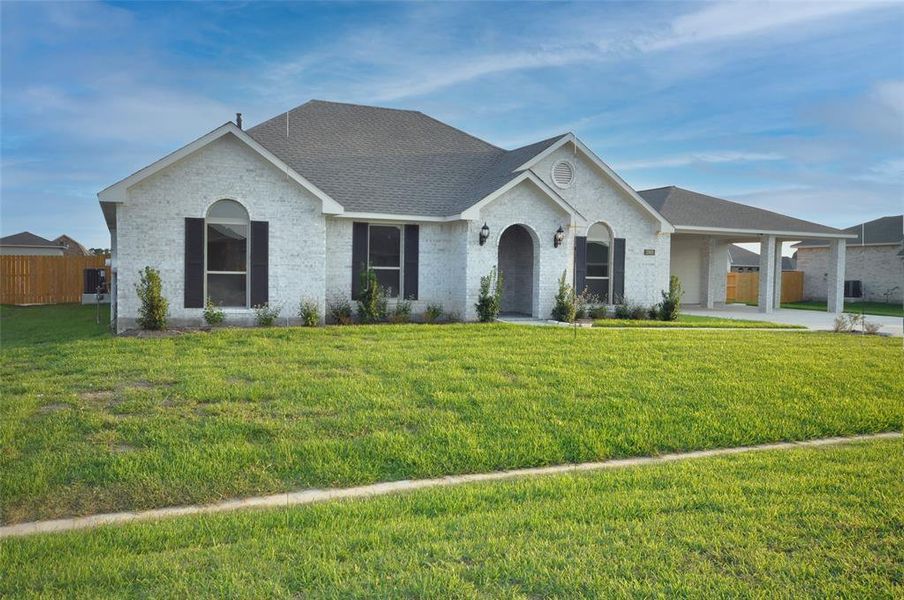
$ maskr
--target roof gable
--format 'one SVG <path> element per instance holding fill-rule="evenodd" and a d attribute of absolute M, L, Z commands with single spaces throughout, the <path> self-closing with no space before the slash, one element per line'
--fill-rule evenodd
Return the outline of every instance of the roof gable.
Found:
<path fill-rule="evenodd" d="M 857 236 L 846 243 L 849 245 L 891 245 L 901 243 L 904 239 L 904 215 L 883 217 L 846 228 L 842 231 Z M 794 245 L 795 248 L 806 247 L 817 247 L 826 245 L 818 240 L 807 240 Z"/>
<path fill-rule="evenodd" d="M 0 238 L 0 245 L 15 246 L 30 246 L 53 247 L 60 247 L 59 243 L 47 239 L 27 231 L 25 231 Z"/>

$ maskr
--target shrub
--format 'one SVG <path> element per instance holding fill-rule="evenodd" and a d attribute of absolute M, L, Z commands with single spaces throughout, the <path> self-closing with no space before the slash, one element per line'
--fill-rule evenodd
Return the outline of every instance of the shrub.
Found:
<path fill-rule="evenodd" d="M 478 315 L 479 322 L 492 322 L 497 318 L 500 311 L 503 278 L 502 274 L 497 272 L 495 265 L 488 274 L 480 278 L 480 290 L 477 303 L 475 305 Z"/>
<path fill-rule="evenodd" d="M 266 303 L 252 307 L 256 317 L 257 325 L 263 327 L 268 327 L 273 325 L 281 312 L 281 306 L 270 306 L 269 303 Z"/>
<path fill-rule="evenodd" d="M 390 322 L 398 324 L 399 323 L 407 323 L 410 321 L 411 309 L 412 304 L 410 300 L 400 300 L 396 305 L 389 316 Z"/>
<path fill-rule="evenodd" d="M 439 304 L 432 304 L 427 306 L 424 315 L 424 321 L 428 323 L 434 323 L 438 321 L 442 318 L 443 314 L 443 306 Z"/>
<path fill-rule="evenodd" d="M 320 321 L 319 305 L 315 302 L 310 300 L 303 300 L 300 304 L 298 313 L 304 327 L 314 327 L 318 325 Z"/>
<path fill-rule="evenodd" d="M 603 319 L 608 317 L 608 308 L 604 305 L 597 305 L 590 307 L 588 312 L 591 319 Z"/>
<path fill-rule="evenodd" d="M 615 305 L 614 313 L 614 317 L 618 319 L 630 319 L 631 313 L 631 308 L 629 304 L 625 302 L 622 302 Z"/>
<path fill-rule="evenodd" d="M 649 309 L 639 304 L 629 304 L 630 312 L 630 319 L 635 320 L 647 320 L 649 313 Z"/>
<path fill-rule="evenodd" d="M 572 323 L 576 318 L 575 295 L 572 286 L 566 282 L 566 271 L 563 271 L 558 283 L 558 288 L 552 313 L 552 317 L 555 321 Z"/>
<path fill-rule="evenodd" d="M 381 321 L 385 319 L 387 312 L 387 303 L 385 290 L 379 285 L 374 269 L 368 269 L 361 272 L 361 292 L 357 300 L 357 312 L 359 320 L 363 323 L 372 323 Z"/>
<path fill-rule="evenodd" d="M 327 313 L 331 321 L 339 325 L 348 325 L 352 323 L 352 308 L 350 302 L 343 297 L 336 297 L 327 301 Z"/>
<path fill-rule="evenodd" d="M 835 317 L 833 324 L 833 331 L 837 333 L 844 333 L 852 331 L 852 324 L 844 313 Z"/>
<path fill-rule="evenodd" d="M 139 274 L 139 281 L 136 285 L 136 290 L 140 303 L 137 320 L 140 327 L 147 330 L 165 330 L 167 324 L 168 302 L 162 295 L 162 283 L 159 272 L 154 268 L 147 266 Z"/>
<path fill-rule="evenodd" d="M 862 325 L 864 333 L 870 335 L 877 335 L 881 327 L 881 324 L 874 322 L 864 321 Z"/>
<path fill-rule="evenodd" d="M 579 293 L 575 295 L 575 319 L 581 319 L 588 316 L 593 306 L 600 303 L 600 298 L 592 293 L 586 288 Z"/>
<path fill-rule="evenodd" d="M 678 319 L 680 308 L 680 302 L 682 293 L 682 289 L 679 278 L 673 274 L 670 279 L 668 292 L 662 291 L 662 301 L 658 306 L 658 316 L 661 321 L 674 321 Z M 651 315 L 651 319 L 656 317 Z"/>
<path fill-rule="evenodd" d="M 215 326 L 221 324 L 225 319 L 225 312 L 213 301 L 208 296 L 203 312 L 203 317 L 206 323 L 211 326 Z"/>

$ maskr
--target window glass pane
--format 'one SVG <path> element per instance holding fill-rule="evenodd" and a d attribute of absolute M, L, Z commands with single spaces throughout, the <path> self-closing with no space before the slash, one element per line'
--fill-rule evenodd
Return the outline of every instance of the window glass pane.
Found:
<path fill-rule="evenodd" d="M 246 241 L 247 225 L 207 224 L 207 271 L 231 271 L 246 272 Z"/>
<path fill-rule="evenodd" d="M 208 211 L 208 218 L 223 218 L 247 220 L 249 219 L 247 212 L 243 206 L 237 202 L 232 200 L 220 200 L 211 205 Z"/>
<path fill-rule="evenodd" d="M 399 267 L 400 263 L 401 233 L 399 227 L 385 226 L 371 226 L 369 229 L 369 251 L 370 265 L 374 267 L 386 266 Z"/>
<path fill-rule="evenodd" d="M 392 297 L 398 297 L 399 293 L 400 274 L 400 270 L 396 269 L 376 269 L 375 272 L 379 285 L 387 290 L 387 296 Z"/>
<path fill-rule="evenodd" d="M 608 265 L 587 265 L 587 276 L 592 277 L 608 277 Z"/>
<path fill-rule="evenodd" d="M 600 302 L 608 302 L 608 279 L 587 279 L 586 284 L 588 291 L 599 298 Z"/>
<path fill-rule="evenodd" d="M 207 294 L 210 299 L 220 306 L 233 307 L 242 307 L 246 306 L 246 276 L 243 274 L 231 275 L 233 274 L 209 274 L 207 277 Z"/>
<path fill-rule="evenodd" d="M 587 249 L 587 255 L 588 253 L 587 262 L 590 263 L 608 263 L 608 246 L 605 244 L 597 242 L 588 242 Z"/>

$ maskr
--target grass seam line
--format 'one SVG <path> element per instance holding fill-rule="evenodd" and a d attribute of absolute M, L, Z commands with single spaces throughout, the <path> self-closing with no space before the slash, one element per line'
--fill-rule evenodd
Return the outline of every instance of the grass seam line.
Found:
<path fill-rule="evenodd" d="M 902 438 L 902 432 L 893 431 L 842 437 L 817 438 L 809 440 L 777 442 L 757 445 L 710 449 L 582 463 L 534 467 L 484 473 L 452 475 L 429 479 L 391 481 L 345 488 L 323 489 L 311 489 L 261 496 L 231 499 L 209 504 L 166 507 L 141 511 L 107 513 L 60 519 L 29 522 L 0 526 L 0 539 L 95 528 L 101 526 L 163 519 L 181 516 L 227 512 L 243 509 L 276 508 L 310 504 L 341 499 L 367 498 L 422 489 L 559 474 L 614 469 L 764 451 L 837 445 L 873 440 Z"/>

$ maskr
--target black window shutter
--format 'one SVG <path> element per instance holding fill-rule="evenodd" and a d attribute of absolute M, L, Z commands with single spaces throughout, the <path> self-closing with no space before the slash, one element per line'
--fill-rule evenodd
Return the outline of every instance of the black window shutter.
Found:
<path fill-rule="evenodd" d="M 410 300 L 418 300 L 418 276 L 419 254 L 419 225 L 405 225 L 404 248 L 404 291 L 403 298 Z"/>
<path fill-rule="evenodd" d="M 625 263 L 625 238 L 615 238 L 614 243 L 614 255 L 613 260 L 614 264 L 613 293 L 615 303 L 624 303 L 624 297 Z"/>
<path fill-rule="evenodd" d="M 351 287 L 353 299 L 357 299 L 361 292 L 360 286 L 362 273 L 366 268 L 368 253 L 368 223 L 353 222 L 352 257 L 352 265 L 351 274 L 352 278 Z"/>
<path fill-rule="evenodd" d="M 203 308 L 204 304 L 204 236 L 205 218 L 185 218 L 185 239 L 184 250 L 185 256 L 184 283 L 184 308 Z"/>
<path fill-rule="evenodd" d="M 269 232 L 268 221 L 251 221 L 250 256 L 250 298 L 251 306 L 263 305 L 268 303 L 269 275 Z"/>
<path fill-rule="evenodd" d="M 586 288 L 587 256 L 587 240 L 586 236 L 575 236 L 574 261 L 574 288 L 576 293 L 580 294 Z"/>

